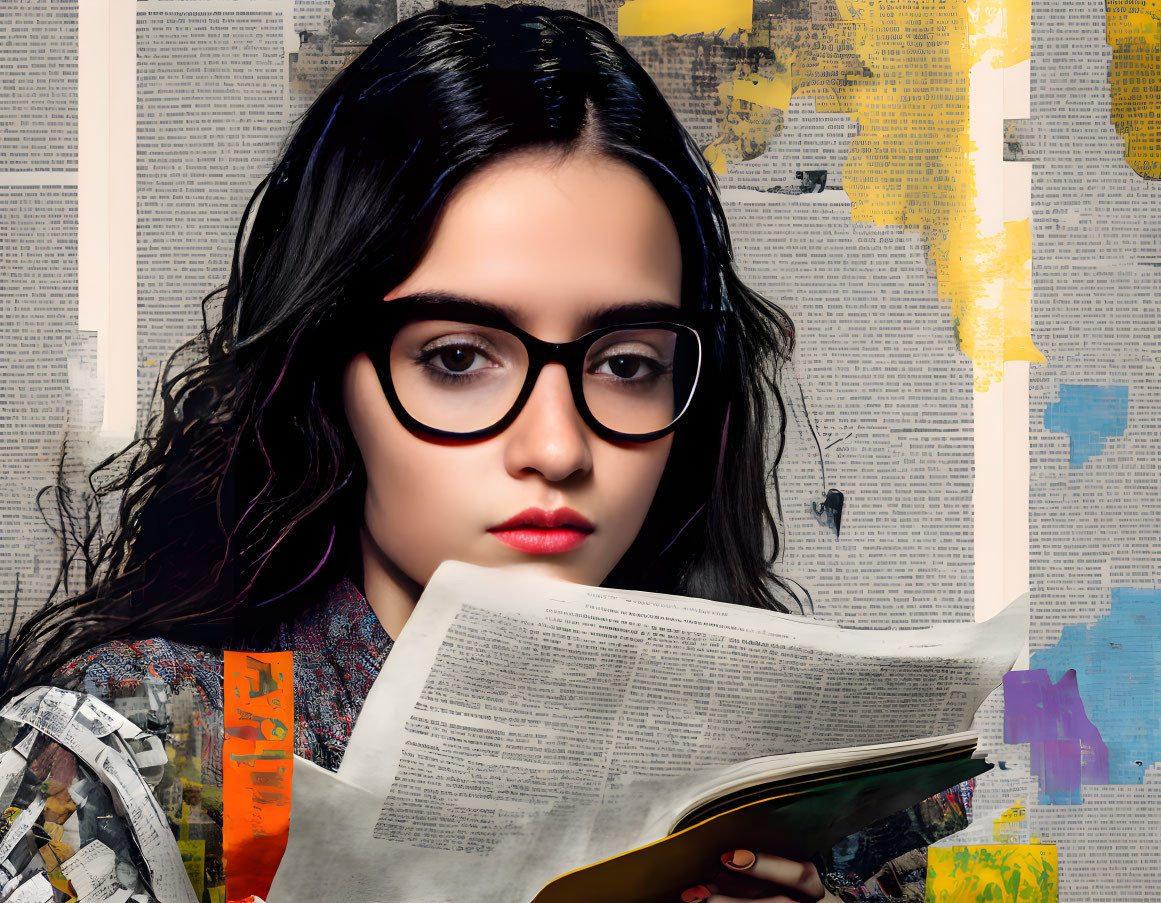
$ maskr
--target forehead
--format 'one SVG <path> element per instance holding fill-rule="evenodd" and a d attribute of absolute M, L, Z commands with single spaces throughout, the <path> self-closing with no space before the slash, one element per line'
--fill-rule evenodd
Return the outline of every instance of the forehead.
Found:
<path fill-rule="evenodd" d="M 563 158 L 549 151 L 527 151 L 495 161 L 465 180 L 451 196 L 437 222 L 430 247 L 414 271 L 387 298 L 422 292 L 446 292 L 482 300 L 505 309 L 514 323 L 546 339 L 568 338 L 594 311 L 629 302 L 652 301 L 681 306 L 681 256 L 679 235 L 664 202 L 645 176 L 624 162 L 580 153 Z"/>

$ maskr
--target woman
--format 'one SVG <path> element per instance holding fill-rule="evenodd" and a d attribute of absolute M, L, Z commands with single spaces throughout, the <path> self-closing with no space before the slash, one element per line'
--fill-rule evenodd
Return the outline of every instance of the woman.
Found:
<path fill-rule="evenodd" d="M 770 570 L 778 542 L 766 493 L 766 428 L 783 423 L 775 375 L 793 345 L 790 321 L 738 279 L 713 175 L 649 78 L 605 28 L 578 15 L 541 7 L 439 7 L 389 29 L 339 74 L 301 119 L 279 161 L 248 204 L 217 322 L 208 314 L 201 340 L 176 352 L 160 388 L 164 405 L 146 437 L 94 472 L 123 468 L 100 492 L 122 491 L 117 529 L 106 542 L 91 534 L 80 542 L 89 586 L 31 617 L 8 648 L 4 697 L 44 683 L 107 701 L 117 716 L 58 689 L 0 724 L 10 750 L 0 762 L 15 841 L 0 840 L 1 896 L 64 880 L 51 867 L 94 839 L 103 841 L 117 889 L 163 900 L 175 885 L 163 856 L 142 840 L 149 819 L 124 815 L 88 761 L 130 755 L 179 841 L 196 898 L 221 899 L 222 649 L 294 651 L 294 752 L 336 770 L 365 695 L 432 571 L 445 558 L 522 569 L 588 584 L 673 592 L 781 610 L 792 595 Z M 820 900 L 824 893 L 815 867 L 741 850 L 722 853 L 744 891 Z M 87 733 L 87 750 L 68 743 L 54 717 Z M 718 901 L 719 875 L 682 897 Z"/>

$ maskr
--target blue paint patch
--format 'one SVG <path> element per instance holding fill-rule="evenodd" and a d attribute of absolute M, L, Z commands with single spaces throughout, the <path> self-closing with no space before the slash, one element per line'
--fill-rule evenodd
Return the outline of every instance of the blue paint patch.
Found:
<path fill-rule="evenodd" d="M 1065 625 L 1059 640 L 1053 647 L 1032 653 L 1030 663 L 1031 669 L 1045 668 L 1053 681 L 1059 681 L 1069 669 L 1076 669 L 1078 689 L 1091 723 L 1097 727 L 1108 749 L 1109 782 L 1115 784 L 1140 784 L 1146 768 L 1161 761 L 1161 590 L 1114 587 L 1111 592 L 1111 613 L 1093 625 Z"/>
<path fill-rule="evenodd" d="M 1104 451 L 1105 439 L 1123 435 L 1127 425 L 1128 385 L 1097 386 L 1093 385 L 1061 384 L 1059 388 L 1059 400 L 1048 405 L 1044 414 L 1044 427 L 1047 431 L 1067 434 L 1070 439 L 1070 468 L 1079 468 L 1091 457 Z"/>

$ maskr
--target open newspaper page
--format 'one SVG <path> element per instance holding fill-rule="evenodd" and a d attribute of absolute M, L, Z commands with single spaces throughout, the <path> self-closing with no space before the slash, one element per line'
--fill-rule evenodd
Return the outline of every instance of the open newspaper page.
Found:
<path fill-rule="evenodd" d="M 983 624 L 956 624 L 911 631 L 863 631 L 724 603 L 581 586 L 449 561 L 436 572 L 369 695 L 337 776 L 296 761 L 290 843 L 268 899 L 276 902 L 300 900 L 529 900 L 554 876 L 656 839 L 648 833 L 661 813 L 686 803 L 690 781 L 706 770 L 761 756 L 890 742 L 952 733 L 969 728 L 976 709 L 1011 666 L 1025 638 L 1023 601 Z"/>

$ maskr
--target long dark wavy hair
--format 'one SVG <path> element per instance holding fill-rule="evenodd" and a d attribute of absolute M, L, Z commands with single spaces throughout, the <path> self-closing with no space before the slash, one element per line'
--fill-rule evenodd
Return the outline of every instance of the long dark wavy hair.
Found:
<path fill-rule="evenodd" d="M 768 494 L 782 448 L 786 416 L 776 378 L 793 345 L 793 326 L 784 312 L 738 278 L 715 177 L 649 76 L 605 27 L 578 14 L 535 6 L 456 6 L 442 3 L 387 30 L 336 76 L 294 127 L 277 163 L 254 191 L 237 235 L 228 283 L 203 299 L 203 331 L 167 361 L 142 436 L 92 470 L 83 528 L 75 511 L 61 521 L 62 573 L 45 606 L 28 619 L 6 647 L 3 696 L 45 679 L 64 662 L 101 642 L 161 636 L 177 641 L 244 648 L 260 642 L 344 573 L 358 544 L 366 474 L 341 406 L 340 373 L 365 340 L 364 314 L 418 265 L 449 193 L 481 166 L 511 151 L 531 147 L 595 152 L 628 163 L 646 176 L 667 204 L 681 237 L 684 307 L 722 311 L 698 404 L 680 425 L 654 504 L 633 546 L 606 580 L 606 585 L 678 593 L 786 611 L 793 592 L 772 572 L 780 541 Z M 99 503 L 118 499 L 112 529 L 103 530 Z M 69 595 L 68 574 L 81 568 L 84 588 Z"/>

